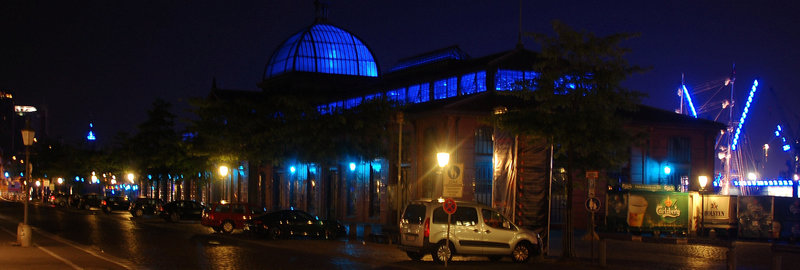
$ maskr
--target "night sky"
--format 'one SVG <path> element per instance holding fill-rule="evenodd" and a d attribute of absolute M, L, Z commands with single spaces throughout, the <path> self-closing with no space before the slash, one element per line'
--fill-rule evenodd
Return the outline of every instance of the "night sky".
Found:
<path fill-rule="evenodd" d="M 0 2 L 0 89 L 14 91 L 18 104 L 48 108 L 50 135 L 73 143 L 85 137 L 89 121 L 93 121 L 98 139 L 107 141 L 118 131 L 134 132 L 155 99 L 160 97 L 174 104 L 177 115 L 189 117 L 187 98 L 207 96 L 214 77 L 221 88 L 255 91 L 271 54 L 284 40 L 314 22 L 314 1 L 12 1 Z M 523 31 L 551 34 L 551 20 L 558 19 L 573 27 L 602 35 L 623 32 L 641 33 L 641 37 L 622 43 L 633 50 L 628 59 L 631 63 L 652 68 L 649 72 L 632 77 L 624 85 L 648 94 L 645 104 L 672 111 L 680 105 L 676 92 L 683 73 L 689 89 L 712 89 L 692 96 L 696 103 L 720 104 L 728 95 L 726 91 L 710 98 L 736 65 L 735 99 L 737 103 L 734 118 L 739 118 L 753 80 L 758 78 L 761 86 L 753 102 L 744 131 L 754 152 L 759 153 L 762 145 L 770 141 L 776 124 L 790 121 L 796 137 L 800 135 L 800 111 L 795 104 L 800 101 L 800 95 L 795 88 L 800 54 L 795 50 L 800 43 L 800 3 L 793 1 L 522 1 Z M 457 44 L 473 58 L 513 49 L 517 41 L 519 1 L 395 1 L 341 0 L 330 2 L 329 22 L 357 35 L 371 48 L 382 71 L 388 71 L 398 59 Z M 781 147 L 774 139 L 765 176 L 774 178 L 789 155 L 777 149 Z M 713 119 L 720 110 L 718 105 L 700 116 Z M 527 49 L 539 50 L 533 39 L 522 39 Z M 773 88 L 777 98 L 768 91 Z"/>

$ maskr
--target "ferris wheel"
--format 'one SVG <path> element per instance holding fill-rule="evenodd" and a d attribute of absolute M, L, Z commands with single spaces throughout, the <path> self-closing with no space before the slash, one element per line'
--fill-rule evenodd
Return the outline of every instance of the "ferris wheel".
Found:
<path fill-rule="evenodd" d="M 727 128 L 720 133 L 715 142 L 715 149 L 718 159 L 715 163 L 715 174 L 713 186 L 719 189 L 719 194 L 737 194 L 746 195 L 749 191 L 746 185 L 738 185 L 742 181 L 755 177 L 745 173 L 756 171 L 759 160 L 750 147 L 749 139 L 745 131 L 748 115 L 755 96 L 759 89 L 759 80 L 754 80 L 741 111 L 736 110 L 734 95 L 736 77 L 735 70 L 727 77 L 706 82 L 691 87 L 686 85 L 683 75 L 677 94 L 680 99 L 680 106 L 675 112 L 697 118 L 703 118 L 719 122 L 727 123 Z M 706 100 L 696 107 L 692 97 L 696 100 Z"/>

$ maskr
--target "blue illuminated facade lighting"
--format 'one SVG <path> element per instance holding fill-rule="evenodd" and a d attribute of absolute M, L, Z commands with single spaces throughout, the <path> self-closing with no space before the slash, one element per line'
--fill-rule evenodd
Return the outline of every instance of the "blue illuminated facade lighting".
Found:
<path fill-rule="evenodd" d="M 688 90 L 685 85 L 682 85 L 683 95 L 685 97 L 691 111 L 693 117 L 696 118 L 697 118 L 697 114 L 690 95 Z"/>
<path fill-rule="evenodd" d="M 373 77 L 378 77 L 378 67 L 371 52 L 361 40 L 350 33 L 337 27 L 327 24 L 315 24 L 310 27 L 294 35 L 284 42 L 275 52 L 271 58 L 266 71 L 265 77 L 271 77 L 294 71 Z"/>
<path fill-rule="evenodd" d="M 732 182 L 735 186 L 756 187 L 782 186 L 786 186 L 790 187 L 793 186 L 793 181 L 785 179 L 774 179 L 770 180 L 762 180 L 744 181 L 740 181 L 736 180 Z"/>
<path fill-rule="evenodd" d="M 356 167 L 356 164 L 353 162 L 352 161 L 349 165 L 350 172 L 351 171 L 355 171 Z"/>
<path fill-rule="evenodd" d="M 290 169 L 290 173 L 295 173 L 296 171 L 296 167 L 295 166 L 291 166 Z"/>
<path fill-rule="evenodd" d="M 736 148 L 742 127 L 745 122 L 751 104 L 758 86 L 758 81 L 754 80 L 750 93 L 741 116 L 736 130 L 734 134 L 733 141 L 731 147 L 732 150 L 736 150 Z"/>

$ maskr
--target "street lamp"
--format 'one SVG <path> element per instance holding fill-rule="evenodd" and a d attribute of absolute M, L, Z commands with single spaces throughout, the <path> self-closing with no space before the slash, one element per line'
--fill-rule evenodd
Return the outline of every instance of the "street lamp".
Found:
<path fill-rule="evenodd" d="M 224 178 L 228 175 L 229 169 L 227 166 L 223 165 L 220 165 L 218 169 L 219 175 L 221 176 L 221 180 L 224 181 L 225 180 Z M 230 186 L 228 193 L 230 193 L 231 193 L 233 189 L 233 185 L 232 180 Z M 222 183 L 222 187 L 224 191 L 225 183 Z M 228 194 L 229 195 L 228 199 L 230 200 L 231 197 L 233 197 Z M 224 193 L 220 195 L 224 195 Z"/>
<path fill-rule="evenodd" d="M 437 155 L 438 166 L 441 168 L 442 168 L 448 165 L 449 161 L 449 157 L 450 157 L 449 153 L 442 152 L 438 152 Z"/>
<path fill-rule="evenodd" d="M 703 175 L 702 175 L 698 177 L 698 181 L 701 188 L 700 190 L 701 198 L 701 222 L 700 226 L 701 230 L 701 235 L 704 235 L 704 214 L 705 206 L 704 202 L 705 190 L 706 186 L 708 183 L 708 177 Z"/>
<path fill-rule="evenodd" d="M 437 162 L 440 169 L 440 173 L 442 181 L 442 197 L 444 197 L 444 167 L 446 167 L 449 162 L 449 153 L 444 152 L 440 152 L 438 153 L 437 154 Z"/>
<path fill-rule="evenodd" d="M 29 247 L 32 240 L 31 230 L 28 224 L 29 202 L 29 199 L 28 187 L 26 183 L 24 189 L 26 194 L 23 196 L 24 202 L 24 212 L 23 223 L 18 228 L 18 241 L 22 247 Z M 23 144 L 25 145 L 26 165 L 26 174 L 27 182 L 31 181 L 32 167 L 30 161 L 30 152 L 29 150 L 34 141 L 35 131 L 27 127 L 21 130 L 21 134 L 23 138 Z M 25 124 L 29 126 L 29 122 Z"/>

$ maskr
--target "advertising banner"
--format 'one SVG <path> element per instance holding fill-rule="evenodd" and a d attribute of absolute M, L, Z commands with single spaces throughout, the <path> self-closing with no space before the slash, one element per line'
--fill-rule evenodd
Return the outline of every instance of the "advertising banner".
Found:
<path fill-rule="evenodd" d="M 626 222 L 630 230 L 635 231 L 653 231 L 657 230 L 666 231 L 677 231 L 688 230 L 689 223 L 688 198 L 688 194 L 675 192 L 659 192 L 637 191 L 631 191 L 628 198 Z"/>
<path fill-rule="evenodd" d="M 738 236 L 748 238 L 773 238 L 777 236 L 771 233 L 773 230 L 773 197 L 765 196 L 743 196 L 738 199 L 737 209 L 738 211 L 737 216 L 739 220 L 738 228 Z"/>
<path fill-rule="evenodd" d="M 773 227 L 779 227 L 779 238 L 791 241 L 797 241 L 800 237 L 800 199 L 785 197 L 778 197 L 774 198 L 775 210 L 774 214 L 775 218 Z"/>
<path fill-rule="evenodd" d="M 606 227 L 610 232 L 643 231 L 688 231 L 689 225 L 689 196 L 687 193 L 671 192 L 656 192 L 648 191 L 634 190 L 632 191 L 608 191 L 606 199 Z"/>
<path fill-rule="evenodd" d="M 626 191 L 610 191 L 607 193 L 605 206 L 606 208 L 606 226 L 608 231 L 613 232 L 627 232 L 628 199 L 629 193 Z"/>
<path fill-rule="evenodd" d="M 731 207 L 732 204 L 731 199 L 735 197 L 723 195 L 700 195 L 705 197 L 701 200 L 704 202 L 703 211 L 704 219 L 706 223 L 716 223 L 713 221 L 726 221 L 726 222 L 732 218 Z M 735 204 L 735 201 L 732 203 Z"/>
<path fill-rule="evenodd" d="M 515 152 L 516 146 L 515 137 L 505 132 L 497 131 L 493 135 L 494 163 L 492 187 L 492 206 L 496 209 L 500 210 L 505 216 L 513 216 L 512 207 L 511 203 L 513 199 L 513 195 L 516 176 L 516 171 L 514 167 Z"/>

